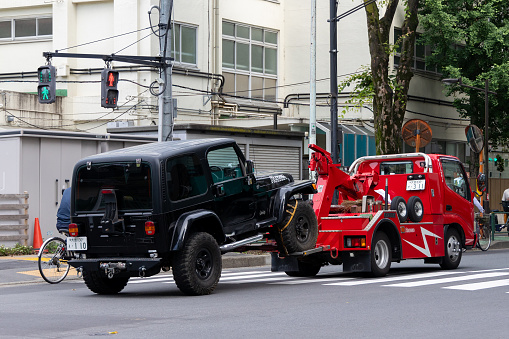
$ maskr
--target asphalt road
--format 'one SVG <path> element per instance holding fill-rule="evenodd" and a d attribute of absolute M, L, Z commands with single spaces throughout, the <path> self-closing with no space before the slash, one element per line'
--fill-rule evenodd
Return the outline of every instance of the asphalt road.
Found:
<path fill-rule="evenodd" d="M 38 283 L 0 285 L 0 338 L 43 338 L 113 336 L 120 338 L 308 338 L 328 337 L 351 338 L 472 338 L 481 336 L 487 338 L 507 338 L 509 331 L 507 316 L 509 312 L 509 249 L 484 252 L 465 252 L 459 270 L 443 271 L 436 265 L 425 265 L 419 260 L 394 264 L 388 277 L 375 279 L 340 272 L 341 266 L 325 267 L 315 279 L 289 278 L 283 273 L 273 273 L 268 266 L 224 270 L 218 287 L 211 296 L 190 297 L 182 295 L 173 282 L 170 274 L 161 274 L 147 279 L 132 279 L 122 293 L 112 296 L 96 295 L 89 291 L 81 280 L 67 280 L 57 285 Z"/>

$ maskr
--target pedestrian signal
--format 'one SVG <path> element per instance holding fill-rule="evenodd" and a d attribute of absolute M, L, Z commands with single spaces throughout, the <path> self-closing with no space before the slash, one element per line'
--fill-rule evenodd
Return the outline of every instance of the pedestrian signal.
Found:
<path fill-rule="evenodd" d="M 46 104 L 54 103 L 56 99 L 56 81 L 55 79 L 56 75 L 55 71 L 55 67 L 50 65 L 45 65 L 47 66 L 42 66 L 38 68 L 38 78 L 39 82 L 38 87 L 38 99 L 39 103 Z"/>
<path fill-rule="evenodd" d="M 118 71 L 115 71 L 111 69 L 107 68 L 102 70 L 101 75 L 101 106 L 107 108 L 116 108 L 118 99 L 118 91 L 117 86 L 119 75 Z"/>

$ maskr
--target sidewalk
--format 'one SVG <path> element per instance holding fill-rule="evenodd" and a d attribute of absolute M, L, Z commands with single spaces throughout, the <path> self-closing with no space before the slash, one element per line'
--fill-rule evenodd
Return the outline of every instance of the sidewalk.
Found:
<path fill-rule="evenodd" d="M 38 259 L 36 255 L 26 255 L 22 256 L 0 256 L 0 286 L 25 283 L 33 283 L 44 282 L 40 275 L 38 268 Z M 225 254 L 222 258 L 223 262 L 223 269 L 246 267 L 263 266 L 270 265 L 270 254 L 253 254 L 233 253 L 234 252 Z M 76 274 L 75 270 L 71 269 L 66 279 L 79 279 Z"/>

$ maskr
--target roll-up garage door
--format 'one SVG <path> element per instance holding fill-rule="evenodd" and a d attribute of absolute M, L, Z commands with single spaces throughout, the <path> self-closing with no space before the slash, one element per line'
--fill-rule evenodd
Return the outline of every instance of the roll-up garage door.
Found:
<path fill-rule="evenodd" d="M 294 178 L 296 180 L 301 178 L 300 173 L 301 157 L 300 152 L 300 148 L 296 147 L 280 147 L 272 146 L 250 145 L 249 158 L 254 161 L 256 172 L 281 172 L 290 173 Z"/>

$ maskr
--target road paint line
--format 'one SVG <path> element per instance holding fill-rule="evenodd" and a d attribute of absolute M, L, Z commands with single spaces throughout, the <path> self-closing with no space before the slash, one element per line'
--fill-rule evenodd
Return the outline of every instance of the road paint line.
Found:
<path fill-rule="evenodd" d="M 416 287 L 437 284 L 447 283 L 460 281 L 471 280 L 495 277 L 509 275 L 509 272 L 491 272 L 489 273 L 484 273 L 465 276 L 459 276 L 446 278 L 425 280 L 395 284 L 387 285 L 382 286 L 395 287 Z"/>
<path fill-rule="evenodd" d="M 478 290 L 492 288 L 504 286 L 509 286 L 509 279 L 505 279 L 501 280 L 495 280 L 491 281 L 474 283 L 459 285 L 451 286 L 447 287 L 443 287 L 441 288 L 448 289 L 460 290 L 471 291 L 476 291 Z"/>
<path fill-rule="evenodd" d="M 456 274 L 459 272 L 445 271 L 441 271 L 439 272 L 435 272 L 425 273 L 406 275 L 397 276 L 382 278 L 367 278 L 357 279 L 350 281 L 335 283 L 324 284 L 329 286 L 352 286 L 370 284 L 389 282 L 393 281 L 408 280 L 424 278 L 442 276 Z"/>
<path fill-rule="evenodd" d="M 221 285 L 221 283 L 228 284 L 241 284 L 246 283 L 265 282 L 273 281 L 294 279 L 296 278 L 282 276 L 280 277 L 269 278 L 253 279 L 239 280 L 223 281 L 222 278 L 219 282 Z"/>
<path fill-rule="evenodd" d="M 275 284 L 296 285 L 300 284 L 317 283 L 322 283 L 328 281 L 341 281 L 350 280 L 354 278 L 324 278 L 304 279 L 296 278 L 295 280 L 270 283 L 271 284 Z"/>

